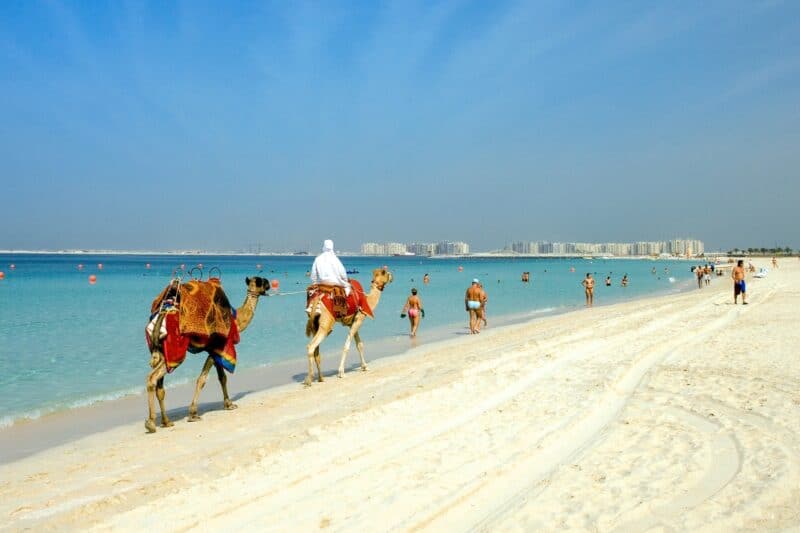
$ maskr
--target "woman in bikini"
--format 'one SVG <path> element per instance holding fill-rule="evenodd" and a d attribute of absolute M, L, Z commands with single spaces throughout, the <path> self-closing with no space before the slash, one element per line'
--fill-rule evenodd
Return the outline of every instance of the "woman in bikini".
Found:
<path fill-rule="evenodd" d="M 401 314 L 401 318 L 406 316 L 407 313 L 409 319 L 411 331 L 410 332 L 410 337 L 415 337 L 420 320 L 421 317 L 424 317 L 424 311 L 421 300 L 417 295 L 417 289 L 412 287 L 411 293 L 404 306 Z"/>

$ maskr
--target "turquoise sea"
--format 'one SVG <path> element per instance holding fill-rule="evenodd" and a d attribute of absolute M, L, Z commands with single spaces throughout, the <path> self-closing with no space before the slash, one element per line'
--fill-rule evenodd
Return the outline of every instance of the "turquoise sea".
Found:
<path fill-rule="evenodd" d="M 255 318 L 239 343 L 237 373 L 294 358 L 305 358 L 305 274 L 314 258 L 309 256 L 265 256 L 0 254 L 0 338 L 0 428 L 18 420 L 142 392 L 149 361 L 143 334 L 152 301 L 182 263 L 186 269 L 202 263 L 207 278 L 210 267 L 220 268 L 224 288 L 233 305 L 239 306 L 245 297 L 245 276 L 260 275 L 279 282 L 278 292 L 260 300 Z M 597 277 L 595 306 L 649 295 L 684 290 L 693 285 L 690 263 L 684 261 L 551 258 L 482 258 L 342 257 L 345 267 L 361 272 L 352 276 L 368 287 L 372 269 L 386 265 L 394 273 L 394 283 L 386 287 L 374 319 L 361 328 L 369 361 L 371 343 L 391 346 L 396 353 L 411 348 L 407 321 L 398 316 L 412 286 L 418 288 L 426 311 L 417 343 L 468 333 L 462 297 L 472 278 L 480 278 L 489 296 L 487 311 L 490 326 L 581 308 L 585 300 L 580 282 L 588 271 Z M 167 378 L 168 387 L 195 380 L 205 357 L 188 355 L 187 361 Z M 323 353 L 339 354 L 345 337 L 344 328 L 338 327 L 323 345 Z M 523 271 L 531 272 L 531 283 L 523 284 L 519 279 Z M 620 287 L 620 279 L 626 272 L 631 282 L 627 288 Z M 604 279 L 611 272 L 613 286 L 605 287 Z M 430 273 L 430 284 L 422 285 L 423 274 Z M 353 346 L 348 365 L 358 359 Z M 89 284 L 90 275 L 96 276 L 96 284 Z M 230 385 L 235 392 L 235 376 Z"/>

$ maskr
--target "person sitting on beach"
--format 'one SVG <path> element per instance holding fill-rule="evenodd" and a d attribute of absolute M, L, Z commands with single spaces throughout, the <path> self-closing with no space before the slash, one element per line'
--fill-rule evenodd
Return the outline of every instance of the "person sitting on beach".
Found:
<path fill-rule="evenodd" d="M 738 297 L 741 293 L 743 306 L 747 304 L 746 299 L 746 290 L 745 277 L 744 260 L 738 260 L 737 265 L 732 270 L 731 276 L 734 284 L 734 304 L 738 304 Z"/>
<path fill-rule="evenodd" d="M 580 283 L 585 287 L 586 305 L 587 307 L 591 307 L 593 304 L 593 292 L 595 281 L 592 277 L 592 273 L 587 273 L 585 279 Z"/>
<path fill-rule="evenodd" d="M 465 296 L 465 308 L 469 315 L 469 328 L 472 335 L 480 332 L 480 318 L 481 300 L 483 292 L 480 286 L 479 280 L 477 278 L 472 280 L 472 284 L 467 290 Z"/>
<path fill-rule="evenodd" d="M 422 317 L 424 317 L 424 311 L 421 300 L 417 295 L 417 289 L 412 287 L 410 295 L 405 304 L 401 313 L 401 318 L 405 317 L 407 313 L 410 323 L 410 336 L 415 338 L 420 319 Z"/>

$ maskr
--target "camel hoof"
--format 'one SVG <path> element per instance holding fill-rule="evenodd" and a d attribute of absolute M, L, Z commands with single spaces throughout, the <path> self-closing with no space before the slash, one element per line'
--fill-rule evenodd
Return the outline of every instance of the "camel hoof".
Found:
<path fill-rule="evenodd" d="M 337 377 L 341 379 L 342 379 L 346 376 L 345 375 L 343 371 L 339 371 L 337 374 Z"/>
<path fill-rule="evenodd" d="M 187 419 L 189 423 L 190 422 L 194 422 L 202 420 L 201 419 L 201 417 L 199 415 L 195 414 L 190 414 Z"/>
<path fill-rule="evenodd" d="M 368 367 L 367 365 L 363 365 L 361 368 L 362 371 L 364 372 L 368 371 Z"/>
<path fill-rule="evenodd" d="M 238 408 L 238 405 L 232 402 L 227 403 L 224 408 L 226 410 L 233 410 Z"/>
<path fill-rule="evenodd" d="M 156 428 L 155 424 L 153 420 L 149 419 L 145 421 L 145 427 L 148 433 L 152 433 L 156 432 Z"/>
<path fill-rule="evenodd" d="M 324 377 L 320 374 L 318 381 L 321 382 L 325 381 L 324 380 Z"/>
<path fill-rule="evenodd" d="M 169 419 L 162 419 L 161 426 L 164 427 L 170 427 L 174 426 L 174 423 Z"/>

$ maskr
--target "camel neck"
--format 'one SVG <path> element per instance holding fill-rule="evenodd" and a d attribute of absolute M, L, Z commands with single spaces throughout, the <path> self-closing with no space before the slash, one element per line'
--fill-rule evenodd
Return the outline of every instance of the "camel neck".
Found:
<path fill-rule="evenodd" d="M 257 304 L 258 302 L 259 294 L 248 291 L 244 301 L 241 307 L 237 309 L 237 315 L 236 320 L 239 331 L 244 331 L 249 325 L 254 315 Z"/>

